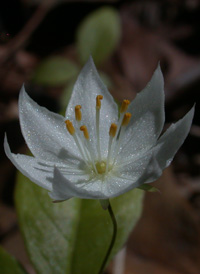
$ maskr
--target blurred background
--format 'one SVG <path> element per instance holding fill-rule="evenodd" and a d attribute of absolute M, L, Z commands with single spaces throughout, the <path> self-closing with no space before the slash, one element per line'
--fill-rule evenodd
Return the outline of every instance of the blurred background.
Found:
<path fill-rule="evenodd" d="M 18 259 L 31 273 L 35 273 L 28 259 L 18 227 L 14 204 L 14 193 L 16 173 L 16 169 L 6 157 L 3 148 L 4 133 L 7 133 L 12 152 L 21 153 L 27 150 L 21 133 L 18 118 L 18 96 L 21 86 L 25 81 L 27 91 L 35 101 L 53 111 L 63 113 L 70 97 L 72 87 L 81 68 L 91 54 L 103 80 L 118 103 L 125 99 L 133 100 L 137 93 L 148 83 L 159 61 L 163 72 L 165 80 L 166 112 L 166 127 L 181 118 L 196 103 L 196 112 L 190 134 L 171 165 L 154 185 L 159 189 L 161 193 L 146 193 L 142 217 L 128 240 L 126 252 L 125 274 L 181 274 L 200 274 L 200 126 L 199 99 L 200 81 L 200 26 L 199 22 L 200 12 L 200 4 L 199 0 L 127 1 L 81 1 L 53 0 L 49 1 L 29 0 L 10 0 L 1 2 L 0 15 L 0 152 L 0 244 Z M 112 262 L 106 273 L 112 273 Z"/>

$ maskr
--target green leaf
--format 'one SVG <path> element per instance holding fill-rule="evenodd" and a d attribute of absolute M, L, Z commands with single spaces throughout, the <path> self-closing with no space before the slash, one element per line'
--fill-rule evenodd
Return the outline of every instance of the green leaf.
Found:
<path fill-rule="evenodd" d="M 73 77 L 78 73 L 78 68 L 75 64 L 68 60 L 59 56 L 55 56 L 46 59 L 40 63 L 35 72 L 33 76 L 32 81 L 38 84 L 46 86 L 56 86 L 65 84 Z"/>
<path fill-rule="evenodd" d="M 52 274 L 54 273 L 59 274 L 69 273 L 71 256 L 75 238 L 75 234 L 79 221 L 77 213 L 79 211 L 80 201 L 76 199 L 71 199 L 70 201 L 56 204 L 51 202 L 52 201 L 48 195 L 47 191 L 30 182 L 28 178 L 24 177 L 21 173 L 18 173 L 18 183 L 16 189 L 16 206 L 20 228 L 22 232 L 30 258 L 38 273 L 44 274 L 45 273 Z"/>
<path fill-rule="evenodd" d="M 121 29 L 119 16 L 117 11 L 113 8 L 109 7 L 103 7 L 95 11 L 85 18 L 78 28 L 77 35 L 77 47 L 80 58 L 81 63 L 84 64 L 88 59 L 91 54 L 94 60 L 94 61 L 97 66 L 104 62 L 106 58 L 108 58 L 113 52 L 117 46 L 120 38 L 121 33 Z"/>
<path fill-rule="evenodd" d="M 0 273 L 5 274 L 26 274 L 26 273 L 20 265 L 16 259 L 9 254 L 1 247 L 0 248 Z"/>
<path fill-rule="evenodd" d="M 152 192 L 159 192 L 159 190 L 155 187 L 152 186 L 148 184 L 144 184 L 139 187 L 137 188 L 140 189 L 141 189 L 145 191 Z"/>
<path fill-rule="evenodd" d="M 83 200 L 81 208 L 79 227 L 77 233 L 72 265 L 72 274 L 89 273 L 97 274 L 99 270 L 111 240 L 113 227 L 107 210 L 103 210 L 101 204 L 96 200 Z M 140 216 L 142 207 L 143 194 L 141 190 L 136 189 L 111 200 L 111 204 L 118 224 L 117 239 L 111 257 L 121 249 Z"/>
<path fill-rule="evenodd" d="M 97 274 L 111 240 L 112 232 L 112 224 L 107 210 L 103 210 L 99 200 L 82 200 L 74 198 L 61 203 L 52 203 L 48 195 L 47 191 L 30 182 L 31 181 L 19 173 L 16 191 L 16 203 L 20 226 L 30 258 L 38 273 L 41 274 L 45 273 L 52 274 L 73 274 L 88 273 Z M 141 213 L 143 195 L 143 191 L 136 189 L 111 200 L 111 204 L 115 213 L 118 224 L 118 229 L 117 240 L 113 250 L 113 254 L 117 252 L 124 244 L 130 232 L 136 223 Z"/>

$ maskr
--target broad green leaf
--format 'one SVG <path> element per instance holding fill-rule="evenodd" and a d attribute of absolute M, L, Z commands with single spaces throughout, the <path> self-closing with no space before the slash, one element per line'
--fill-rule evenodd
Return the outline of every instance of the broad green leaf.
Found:
<path fill-rule="evenodd" d="M 20 265 L 16 259 L 9 254 L 1 247 L 0 248 L 0 273 L 3 274 L 26 274 L 26 273 Z"/>
<path fill-rule="evenodd" d="M 111 221 L 107 210 L 103 210 L 98 200 L 83 200 L 82 203 L 80 215 L 80 221 L 77 233 L 72 265 L 72 274 L 86 273 L 97 274 L 100 268 L 100 267 L 110 243 L 113 229 Z M 114 213 L 117 220 L 118 227 L 117 236 L 117 240 L 112 253 L 111 257 L 119 251 L 127 239 L 138 219 L 141 213 L 142 205 L 143 191 L 136 189 L 111 200 L 111 205 L 113 208 Z"/>
<path fill-rule="evenodd" d="M 152 186 L 149 184 L 144 184 L 139 187 L 137 188 L 140 189 L 141 189 L 145 191 L 152 192 L 159 192 L 159 188 L 158 190 L 157 188 Z"/>
<path fill-rule="evenodd" d="M 107 210 L 103 210 L 98 200 L 83 200 L 74 198 L 64 202 L 53 204 L 46 191 L 31 182 L 19 173 L 16 191 L 16 200 L 17 210 L 21 230 L 24 237 L 26 246 L 32 262 L 39 274 L 47 273 L 50 274 L 75 274 L 86 273 L 97 274 L 111 240 L 112 232 L 112 224 Z M 124 244 L 130 232 L 136 223 L 141 213 L 142 205 L 143 191 L 136 189 L 111 200 L 111 204 L 115 213 L 118 224 L 118 229 L 117 240 L 113 252 L 114 255 Z"/>
<path fill-rule="evenodd" d="M 75 64 L 68 60 L 62 57 L 58 56 L 53 56 L 55 57 L 50 57 L 41 62 L 35 71 L 34 75 L 33 76 L 32 81 L 38 84 L 48 86 L 56 86 L 66 84 L 72 77 L 78 73 L 78 68 Z"/>
<path fill-rule="evenodd" d="M 75 239 L 75 234 L 77 229 L 79 218 L 78 214 L 80 205 L 80 201 L 76 199 L 71 199 L 70 201 L 61 203 L 52 203 L 52 201 L 45 190 L 32 183 L 19 172 L 18 183 L 16 190 L 16 204 L 20 228 L 24 237 L 26 245 L 30 258 L 38 273 L 59 274 L 70 273 L 70 262 Z"/>
<path fill-rule="evenodd" d="M 91 54 L 94 60 L 94 61 L 97 66 L 104 62 L 106 58 L 108 58 L 113 52 L 117 46 L 120 38 L 121 32 L 120 21 L 118 12 L 114 8 L 110 7 L 103 7 L 93 12 L 83 20 L 78 29 L 77 34 L 77 47 L 80 58 L 81 63 L 84 64 L 88 59 Z"/>

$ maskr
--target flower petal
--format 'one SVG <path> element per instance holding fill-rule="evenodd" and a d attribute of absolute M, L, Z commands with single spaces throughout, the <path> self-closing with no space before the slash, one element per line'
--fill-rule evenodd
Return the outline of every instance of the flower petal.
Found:
<path fill-rule="evenodd" d="M 146 151 L 150 149 L 156 142 L 161 132 L 163 127 L 165 114 L 164 113 L 164 85 L 163 76 L 159 65 L 153 75 L 151 80 L 143 90 L 137 94 L 136 98 L 132 102 L 129 106 L 128 111 L 131 112 L 132 116 L 131 120 L 127 128 L 126 133 L 126 137 L 122 141 L 121 147 L 123 147 L 123 155 L 140 152 L 141 153 Z"/>
<path fill-rule="evenodd" d="M 88 183 L 76 183 L 72 182 L 69 180 L 55 167 L 54 171 L 53 186 L 53 191 L 49 194 L 51 198 L 56 200 L 57 201 L 67 200 L 68 199 L 72 197 L 77 197 L 87 199 L 100 199 L 104 197 L 105 198 L 101 192 L 96 187 L 97 184 L 98 186 L 98 180 L 95 179 L 87 182 Z M 84 188 L 85 185 L 90 185 L 89 190 Z"/>
<path fill-rule="evenodd" d="M 20 92 L 19 101 L 19 108 L 20 122 L 22 133 L 27 144 L 33 155 L 42 159 L 50 161 L 62 161 L 62 159 L 59 160 L 57 156 L 59 152 L 62 148 L 65 148 L 74 155 L 81 157 L 73 140 L 67 131 L 64 122 L 65 118 L 57 114 L 49 111 L 45 108 L 40 106 L 31 99 L 27 94 L 23 85 Z"/>
<path fill-rule="evenodd" d="M 157 144 L 155 148 L 154 148 L 156 156 L 156 159 L 161 169 L 163 169 L 170 165 L 171 161 L 173 160 L 174 156 L 180 147 L 182 145 L 190 130 L 191 125 L 194 114 L 194 106 L 183 118 L 176 123 L 171 125 L 169 129 L 160 137 Z"/>
<path fill-rule="evenodd" d="M 171 125 L 169 129 L 162 135 L 158 141 L 157 145 L 151 149 L 152 156 L 145 171 L 137 183 L 140 185 L 144 183 L 150 183 L 158 179 L 162 174 L 163 169 L 170 165 L 176 153 L 180 147 L 183 143 L 189 132 L 191 125 L 194 113 L 194 106 L 183 118 L 176 123 Z M 129 187 L 125 190 L 127 191 L 132 188 Z"/>
<path fill-rule="evenodd" d="M 150 183 L 154 181 L 162 175 L 162 170 L 159 165 L 156 159 L 154 153 L 150 160 L 146 169 L 142 176 L 140 177 L 137 183 L 138 186 L 136 187 L 143 185 L 141 184 L 145 184 Z M 125 190 L 127 191 L 131 188 L 129 187 Z"/>
<path fill-rule="evenodd" d="M 152 151 L 143 157 L 132 162 L 127 165 L 122 166 L 105 176 L 104 180 L 102 176 L 97 176 L 90 178 L 83 177 L 83 180 L 79 179 L 74 180 L 78 176 L 74 177 L 66 175 L 65 177 L 56 167 L 54 173 L 53 186 L 53 190 L 50 196 L 57 201 L 61 200 L 60 201 L 68 199 L 73 196 L 85 199 L 105 199 L 117 196 L 121 194 L 125 193 L 127 188 L 130 189 L 137 187 L 141 184 L 140 178 L 146 170 L 152 155 Z"/>
<path fill-rule="evenodd" d="M 74 109 L 76 105 L 82 105 L 82 118 L 81 125 L 87 125 L 93 147 L 96 151 L 96 143 L 93 141 L 96 140 L 96 95 L 103 95 L 100 113 L 100 138 L 102 155 L 105 157 L 107 156 L 107 151 L 109 136 L 109 130 L 111 123 L 116 123 L 118 116 L 118 108 L 111 95 L 108 91 L 106 87 L 103 83 L 100 78 L 93 62 L 91 56 L 88 61 L 82 70 L 75 84 L 71 98 L 66 111 L 66 118 L 74 121 Z"/>
<path fill-rule="evenodd" d="M 114 197 L 124 193 L 129 190 L 135 188 L 144 183 L 145 182 L 140 179 L 145 175 L 143 174 L 149 173 L 149 170 L 151 167 L 150 163 L 152 158 L 153 152 L 151 149 L 150 151 L 141 157 L 141 156 L 136 159 L 133 158 L 131 162 L 122 161 L 122 165 L 120 166 L 116 166 L 117 172 L 113 172 L 114 177 L 113 178 L 109 177 L 106 183 L 107 187 L 107 193 L 110 193 L 111 197 Z"/>
<path fill-rule="evenodd" d="M 29 156 L 11 153 L 10 148 L 7 141 L 7 137 L 5 136 L 4 142 L 4 146 L 5 152 L 7 156 L 16 167 L 19 170 L 27 177 L 38 185 L 48 190 L 52 190 L 52 185 L 50 181 L 46 178 L 49 177 L 53 177 L 53 168 L 51 171 L 46 169 L 46 171 L 43 166 L 39 164 L 36 158 Z"/>
<path fill-rule="evenodd" d="M 53 198 L 54 202 L 61 202 L 69 199 L 73 197 L 74 196 L 70 196 L 67 192 L 66 194 L 66 187 L 64 183 L 63 185 L 63 178 L 60 178 L 58 174 L 58 177 L 57 174 L 54 178 L 56 179 L 56 183 L 54 185 L 52 192 L 50 192 L 48 193 L 52 200 Z"/>

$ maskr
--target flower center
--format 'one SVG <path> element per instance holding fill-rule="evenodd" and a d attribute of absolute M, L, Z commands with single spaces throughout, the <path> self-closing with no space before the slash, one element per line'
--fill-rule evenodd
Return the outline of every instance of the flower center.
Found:
<path fill-rule="evenodd" d="M 97 172 L 100 174 L 102 174 L 106 172 L 106 162 L 102 161 L 100 162 L 98 162 L 95 164 Z"/>
<path fill-rule="evenodd" d="M 79 131 L 77 134 L 72 122 L 69 120 L 65 120 L 67 130 L 72 136 L 79 150 L 83 160 L 89 169 L 89 170 L 93 171 L 97 174 L 107 174 L 113 167 L 115 163 L 120 147 L 120 143 L 123 137 L 125 132 L 125 128 L 130 121 L 131 117 L 131 113 L 126 113 L 128 106 L 131 102 L 128 100 L 124 100 L 121 107 L 119 120 L 117 124 L 113 123 L 111 124 L 109 132 L 109 139 L 107 156 L 107 160 L 102 160 L 100 138 L 99 131 L 100 133 L 100 119 L 101 101 L 104 97 L 101 95 L 96 96 L 96 142 L 97 154 L 96 156 L 94 150 L 91 145 L 89 133 L 86 125 L 81 125 L 82 116 L 81 109 L 81 105 L 75 106 L 75 116 L 76 122 L 78 126 L 83 133 L 82 135 Z"/>

